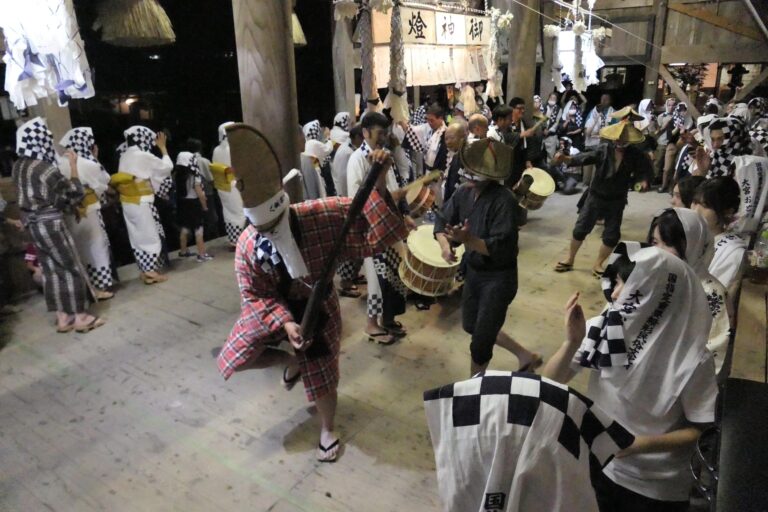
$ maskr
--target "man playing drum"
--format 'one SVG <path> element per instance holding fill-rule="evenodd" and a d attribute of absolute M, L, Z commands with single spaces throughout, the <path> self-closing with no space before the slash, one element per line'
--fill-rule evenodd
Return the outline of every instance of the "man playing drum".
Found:
<path fill-rule="evenodd" d="M 512 192 L 502 184 L 510 175 L 512 150 L 504 144 L 490 139 L 484 139 L 462 147 L 459 154 L 467 183 L 459 188 L 445 205 L 435 224 L 434 234 L 441 247 L 443 258 L 449 262 L 457 261 L 453 246 L 463 244 L 466 250 L 465 259 L 467 269 L 462 297 L 462 320 L 464 330 L 471 335 L 471 376 L 485 370 L 492 356 L 493 346 L 497 343 L 515 354 L 520 362 L 520 371 L 532 371 L 543 363 L 541 356 L 526 349 L 501 331 L 509 305 L 516 295 L 517 287 L 518 224 L 519 210 Z"/>

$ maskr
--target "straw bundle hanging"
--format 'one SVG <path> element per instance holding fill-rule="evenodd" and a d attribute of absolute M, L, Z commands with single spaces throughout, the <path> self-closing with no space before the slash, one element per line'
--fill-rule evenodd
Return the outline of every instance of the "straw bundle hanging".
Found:
<path fill-rule="evenodd" d="M 175 42 L 176 38 L 172 25 L 165 11 L 156 0 L 104 0 L 100 5 L 96 21 L 93 26 L 94 30 L 102 29 L 102 41 L 118 46 L 137 47 L 167 45 Z"/>
<path fill-rule="evenodd" d="M 372 28 L 371 9 L 369 5 L 363 5 L 360 11 L 360 16 L 358 27 L 360 35 L 361 45 L 362 75 L 362 91 L 363 97 L 367 104 L 366 111 L 377 111 L 380 100 L 375 81 L 375 76 L 373 50 L 373 41 Z"/>
<path fill-rule="evenodd" d="M 399 2 L 394 5 L 391 20 L 390 65 L 390 69 L 389 92 L 386 99 L 387 106 L 391 109 L 390 115 L 395 122 L 408 121 L 410 118 L 406 94 L 406 69 L 404 59 L 404 49 L 402 33 L 402 22 Z"/>
<path fill-rule="evenodd" d="M 292 35 L 293 39 L 294 47 L 303 47 L 307 45 L 307 40 L 297 15 L 294 11 L 292 14 Z"/>

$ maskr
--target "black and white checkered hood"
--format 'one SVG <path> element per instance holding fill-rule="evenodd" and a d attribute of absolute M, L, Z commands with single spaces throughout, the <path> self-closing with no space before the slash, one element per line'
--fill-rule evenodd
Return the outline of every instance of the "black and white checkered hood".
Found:
<path fill-rule="evenodd" d="M 127 142 L 123 142 L 117 146 L 115 150 L 116 153 L 118 158 L 119 159 L 127 149 Z"/>
<path fill-rule="evenodd" d="M 137 125 L 130 128 L 124 132 L 125 139 L 128 146 L 135 145 L 142 151 L 151 152 L 156 143 L 157 135 L 154 131 L 144 126 Z"/>
<path fill-rule="evenodd" d="M 334 118 L 334 126 L 340 128 L 345 131 L 350 131 L 351 127 L 351 120 L 349 112 L 338 112 Z"/>
<path fill-rule="evenodd" d="M 585 396 L 566 386 L 534 374 L 488 371 L 484 375 L 424 392 L 425 409 L 436 461 L 438 483 L 443 510 L 459 512 L 474 511 L 598 511 L 589 475 L 590 457 L 603 466 L 607 465 L 617 452 L 631 445 L 635 438 Z"/>
<path fill-rule="evenodd" d="M 94 162 L 98 162 L 92 151 L 95 144 L 95 138 L 91 127 L 77 127 L 68 131 L 60 141 L 60 145 L 75 152 L 80 157 Z"/>
<path fill-rule="evenodd" d="M 414 111 L 411 117 L 410 124 L 417 125 L 426 123 L 426 105 L 421 105 Z"/>
<path fill-rule="evenodd" d="M 741 117 L 728 116 L 719 118 L 711 118 L 706 121 L 699 123 L 699 129 L 711 154 L 711 162 L 707 177 L 709 178 L 725 176 L 733 176 L 734 168 L 733 158 L 740 155 L 751 153 L 751 140 L 744 121 Z M 711 134 L 712 130 L 722 130 L 724 135 L 724 141 L 721 147 L 716 151 L 712 151 Z"/>
<path fill-rule="evenodd" d="M 32 159 L 45 161 L 55 165 L 56 161 L 56 156 L 54 145 L 53 134 L 48 128 L 45 118 L 37 117 L 19 126 L 17 130 L 16 135 L 16 151 L 19 156 Z"/>
<path fill-rule="evenodd" d="M 322 128 L 320 123 L 318 120 L 314 120 L 304 125 L 302 129 L 304 134 L 305 140 L 317 140 L 323 142 L 322 137 Z"/>

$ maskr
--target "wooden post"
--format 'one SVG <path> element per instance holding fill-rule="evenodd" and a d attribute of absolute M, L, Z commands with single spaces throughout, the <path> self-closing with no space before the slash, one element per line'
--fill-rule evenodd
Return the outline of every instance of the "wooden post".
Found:
<path fill-rule="evenodd" d="M 334 21 L 333 44 L 333 67 L 335 98 L 336 112 L 346 111 L 354 116 L 355 108 L 354 69 L 353 65 L 354 59 L 354 50 L 352 42 L 352 33 L 351 20 L 344 19 Z"/>
<path fill-rule="evenodd" d="M 693 119 L 697 119 L 701 115 L 696 106 L 690 99 L 677 82 L 666 67 L 664 64 L 659 67 L 659 72 L 661 76 L 669 86 L 671 90 L 680 102 L 686 103 L 688 110 L 692 115 Z"/>
<path fill-rule="evenodd" d="M 292 4 L 283 0 L 233 0 L 233 9 L 243 121 L 262 131 L 276 150 L 284 173 L 298 166 L 297 132 L 298 128 L 298 114 L 292 29 Z"/>
<path fill-rule="evenodd" d="M 658 86 L 659 69 L 661 65 L 662 47 L 664 43 L 666 27 L 668 7 L 668 0 L 654 0 L 654 7 L 653 44 L 651 50 L 651 57 L 645 72 L 645 80 L 643 98 L 650 98 L 655 101 L 655 97 Z"/>
<path fill-rule="evenodd" d="M 507 101 L 514 97 L 521 97 L 530 108 L 535 89 L 536 51 L 540 29 L 539 14 L 540 0 L 530 0 L 525 6 L 518 3 L 513 3 L 510 10 L 514 16 L 512 22 L 509 38 L 509 53 L 507 73 L 507 84 L 506 97 Z"/>
<path fill-rule="evenodd" d="M 549 94 L 556 88 L 552 79 L 553 49 L 553 38 L 543 37 L 541 23 L 537 29 L 537 33 L 541 38 L 543 62 L 541 66 L 539 85 L 539 93 L 542 98 L 542 102 L 546 104 Z M 553 17 L 554 7 L 555 3 L 548 2 L 542 6 L 542 12 L 547 16 Z M 551 23 L 545 16 L 544 24 Z"/>

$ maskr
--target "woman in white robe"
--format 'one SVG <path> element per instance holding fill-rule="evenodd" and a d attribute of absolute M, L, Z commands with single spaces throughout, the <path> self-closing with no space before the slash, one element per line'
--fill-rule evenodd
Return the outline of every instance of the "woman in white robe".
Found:
<path fill-rule="evenodd" d="M 109 241 L 101 215 L 101 202 L 108 187 L 110 176 L 97 159 L 97 149 L 92 129 L 88 127 L 77 127 L 68 131 L 60 141 L 60 145 L 73 151 L 77 156 L 77 166 L 80 180 L 84 188 L 85 197 L 78 208 L 78 216 L 67 215 L 67 224 L 73 236 L 80 257 L 87 271 L 90 282 L 95 289 L 96 298 L 100 300 L 111 299 L 115 294 L 110 290 L 114 285 L 112 271 Z M 58 165 L 61 172 L 69 179 L 71 172 L 68 159 L 59 157 Z"/>
<path fill-rule="evenodd" d="M 214 149 L 210 169 L 213 176 L 214 184 L 222 204 L 222 210 L 228 242 L 234 248 L 246 224 L 246 220 L 243 211 L 243 203 L 239 190 L 235 187 L 236 181 L 234 174 L 231 170 L 231 161 L 229 144 L 226 133 L 226 127 L 232 124 L 232 122 L 225 122 L 218 127 L 219 145 Z"/>
<path fill-rule="evenodd" d="M 112 176 L 110 183 L 118 190 L 129 237 L 135 259 L 141 273 L 141 277 L 145 284 L 152 284 L 166 281 L 167 277 L 159 273 L 164 261 L 163 239 L 164 233 L 157 210 L 154 204 L 154 191 L 159 189 L 170 175 L 173 169 L 173 163 L 167 153 L 165 133 L 158 134 L 143 126 L 133 126 L 124 132 L 127 148 L 120 158 L 118 172 Z M 150 152 L 156 144 L 163 156 L 162 160 Z"/>

